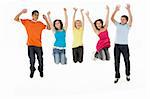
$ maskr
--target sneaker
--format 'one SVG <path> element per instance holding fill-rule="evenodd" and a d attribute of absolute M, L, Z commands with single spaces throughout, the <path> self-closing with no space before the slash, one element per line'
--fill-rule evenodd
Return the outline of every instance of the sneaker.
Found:
<path fill-rule="evenodd" d="M 128 81 L 130 81 L 130 76 L 127 76 L 126 79 Z"/>
<path fill-rule="evenodd" d="M 116 78 L 114 82 L 116 84 L 119 80 L 119 78 Z"/>
<path fill-rule="evenodd" d="M 40 77 L 43 77 L 43 71 L 40 72 Z"/>
<path fill-rule="evenodd" d="M 34 74 L 35 71 L 31 71 L 30 76 L 30 78 L 33 78 Z"/>
<path fill-rule="evenodd" d="M 96 52 L 94 51 L 93 50 L 91 59 L 94 61 L 98 60 L 97 59 L 95 55 Z"/>

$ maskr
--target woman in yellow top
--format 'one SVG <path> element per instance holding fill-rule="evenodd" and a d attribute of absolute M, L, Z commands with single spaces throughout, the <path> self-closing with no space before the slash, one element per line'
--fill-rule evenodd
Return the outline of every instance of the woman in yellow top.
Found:
<path fill-rule="evenodd" d="M 82 17 L 82 21 L 80 20 L 75 20 L 76 12 L 77 12 L 77 8 L 73 8 L 74 10 L 73 21 L 72 25 L 73 31 L 73 49 L 72 47 L 73 55 L 73 60 L 76 64 L 78 62 L 82 63 L 83 61 L 83 51 L 84 53 L 83 44 L 83 38 L 84 24 L 84 20 L 83 9 L 80 10 Z"/>

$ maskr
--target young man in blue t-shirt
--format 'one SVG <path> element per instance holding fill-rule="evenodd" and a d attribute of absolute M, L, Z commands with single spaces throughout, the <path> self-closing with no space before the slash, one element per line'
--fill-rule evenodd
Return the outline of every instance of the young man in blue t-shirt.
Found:
<path fill-rule="evenodd" d="M 116 33 L 115 45 L 114 49 L 114 53 L 115 67 L 115 79 L 114 83 L 117 83 L 120 77 L 120 71 L 119 73 L 120 63 L 120 57 L 122 52 L 122 56 L 123 54 L 126 70 L 126 80 L 129 81 L 130 81 L 130 62 L 129 55 L 130 57 L 129 53 L 128 40 L 128 36 L 129 30 L 132 25 L 132 16 L 130 8 L 130 6 L 131 5 L 127 4 L 126 8 L 129 14 L 129 19 L 128 16 L 124 15 L 121 16 L 121 21 L 120 23 L 115 20 L 114 18 L 116 14 L 120 9 L 120 5 L 117 5 L 115 10 L 112 15 L 111 19 L 112 21 L 115 25 L 117 30 Z"/>

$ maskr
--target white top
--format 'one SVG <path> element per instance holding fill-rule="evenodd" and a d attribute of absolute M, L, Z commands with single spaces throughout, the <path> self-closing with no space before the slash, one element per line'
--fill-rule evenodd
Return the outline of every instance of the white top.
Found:
<path fill-rule="evenodd" d="M 115 45 L 116 44 L 121 44 L 125 45 L 128 44 L 128 38 L 129 30 L 130 28 L 128 24 L 125 24 L 123 25 L 117 22 L 115 22 L 116 28 L 117 28 L 116 33 Z"/>

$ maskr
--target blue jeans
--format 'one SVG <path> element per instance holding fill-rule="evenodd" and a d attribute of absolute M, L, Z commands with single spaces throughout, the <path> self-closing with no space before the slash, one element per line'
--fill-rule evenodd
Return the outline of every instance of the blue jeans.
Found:
<path fill-rule="evenodd" d="M 62 65 L 67 64 L 67 59 L 65 53 L 65 49 L 60 49 L 54 48 L 53 50 L 54 62 L 57 64 L 61 63 Z"/>

